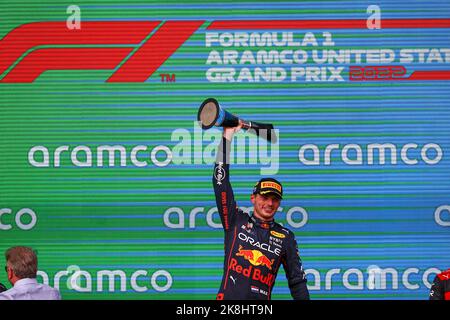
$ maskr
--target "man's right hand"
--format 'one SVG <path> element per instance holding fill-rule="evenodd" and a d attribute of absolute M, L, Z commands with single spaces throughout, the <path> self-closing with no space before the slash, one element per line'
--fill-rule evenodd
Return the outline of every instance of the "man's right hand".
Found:
<path fill-rule="evenodd" d="M 223 132 L 223 137 L 224 137 L 229 141 L 231 141 L 234 134 L 240 130 L 242 128 L 243 124 L 242 120 L 239 120 L 239 125 L 235 127 L 224 127 Z"/>

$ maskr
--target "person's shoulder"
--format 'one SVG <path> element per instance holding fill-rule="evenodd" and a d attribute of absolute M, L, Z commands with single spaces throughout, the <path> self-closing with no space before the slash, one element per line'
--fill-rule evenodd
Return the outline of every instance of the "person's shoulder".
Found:
<path fill-rule="evenodd" d="M 55 300 L 60 300 L 62 299 L 59 290 L 58 290 L 54 288 L 52 288 L 53 290 L 52 296 L 53 295 L 52 299 Z"/>
<path fill-rule="evenodd" d="M 243 210 L 238 206 L 236 206 L 236 213 L 239 218 L 245 221 L 251 220 L 250 219 L 251 216 L 250 216 L 249 212 Z"/>
<path fill-rule="evenodd" d="M 38 283 L 38 287 L 45 290 L 46 291 L 52 292 L 56 292 L 59 293 L 59 290 L 47 284 L 43 283 Z"/>
<path fill-rule="evenodd" d="M 0 294 L 0 300 L 14 300 L 14 297 L 16 292 L 13 287 L 10 289 L 5 291 L 1 293 Z"/>
<path fill-rule="evenodd" d="M 60 293 L 59 292 L 59 290 L 47 284 L 40 284 L 43 286 L 48 290 L 51 291 Z"/>
<path fill-rule="evenodd" d="M 42 299 L 49 300 L 61 300 L 61 296 L 59 290 L 46 284 L 39 284 L 40 290 L 42 291 L 39 291 L 43 294 Z"/>
<path fill-rule="evenodd" d="M 437 277 L 441 280 L 445 281 L 446 280 L 450 280 L 450 269 L 448 269 L 444 271 L 437 275 Z"/>

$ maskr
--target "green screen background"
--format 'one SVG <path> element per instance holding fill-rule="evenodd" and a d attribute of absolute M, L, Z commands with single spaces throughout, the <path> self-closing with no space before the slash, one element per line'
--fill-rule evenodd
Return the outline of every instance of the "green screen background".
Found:
<path fill-rule="evenodd" d="M 435 222 L 434 213 L 437 207 L 449 204 L 449 81 L 361 82 L 345 82 L 213 83 L 205 79 L 206 61 L 210 48 L 204 48 L 206 27 L 215 20 L 292 19 L 367 19 L 368 1 L 286 1 L 279 3 L 252 1 L 197 1 L 181 3 L 177 1 L 80 1 L 17 1 L 0 4 L 0 37 L 26 22 L 63 21 L 68 17 L 66 6 L 75 4 L 81 8 L 81 21 L 156 20 L 205 20 L 204 24 L 144 83 L 106 83 L 113 70 L 47 71 L 32 83 L 0 83 L 0 208 L 11 208 L 12 214 L 3 214 L 1 222 L 13 225 L 11 230 L 0 230 L 0 252 L 14 245 L 30 245 L 38 251 L 39 269 L 49 277 L 48 282 L 54 286 L 56 273 L 76 266 L 92 275 L 92 292 L 78 292 L 67 287 L 67 276 L 62 277 L 59 285 L 63 299 L 214 299 L 221 280 L 223 257 L 223 230 L 207 225 L 206 212 L 215 206 L 211 183 L 212 168 L 210 164 L 170 164 L 163 168 L 151 164 L 141 168 L 132 165 L 127 157 L 127 166 L 79 168 L 73 165 L 67 153 L 62 158 L 60 167 L 36 168 L 28 163 L 28 152 L 34 146 L 46 146 L 50 151 L 50 164 L 55 147 L 66 145 L 72 149 L 80 144 L 91 148 L 95 164 L 95 148 L 100 145 L 124 145 L 129 153 L 135 145 L 146 145 L 151 150 L 160 144 L 173 148 L 178 142 L 170 139 L 174 129 L 185 129 L 194 136 L 194 123 L 199 105 L 207 97 L 216 97 L 224 107 L 246 119 L 272 122 L 280 132 L 280 169 L 277 175 L 283 183 L 287 197 L 276 219 L 288 226 L 285 212 L 299 205 L 308 212 L 307 225 L 292 229 L 296 234 L 304 267 L 320 272 L 318 287 L 310 289 L 312 299 L 427 299 L 429 290 L 422 279 L 427 270 L 429 283 L 437 271 L 449 268 L 449 229 Z M 331 165 L 306 166 L 298 160 L 299 146 L 310 143 L 318 145 L 322 151 L 331 143 L 368 145 L 389 142 L 400 147 L 407 143 L 438 143 L 445 153 L 439 165 L 373 165 L 347 166 L 335 156 Z M 336 48 L 449 48 L 450 29 L 331 30 Z M 444 1 L 425 2 L 381 1 L 382 18 L 450 18 L 450 5 Z M 250 207 L 249 195 L 254 182 L 259 179 L 261 166 L 247 163 L 232 166 L 232 181 L 238 205 Z M 388 275 L 386 288 L 369 290 L 365 284 L 369 265 L 396 269 L 399 279 Z M 126 275 L 124 292 L 117 281 L 111 293 L 106 280 L 99 292 L 97 273 L 101 270 L 122 270 Z M 29 231 L 16 227 L 15 214 L 23 208 L 31 208 L 37 215 L 36 225 Z M 364 289 L 350 289 L 344 285 L 342 273 L 354 267 L 364 274 Z M 151 284 L 151 276 L 160 269 L 169 272 L 173 282 L 168 290 L 159 293 Z M 186 217 L 181 228 L 170 228 L 164 221 L 164 213 L 171 207 L 181 208 Z M 284 274 L 281 270 L 273 294 L 274 299 L 290 299 Z M 138 270 L 148 271 L 136 283 L 149 289 L 139 293 L 131 287 L 131 275 Z M 419 287 L 411 290 L 402 281 L 402 273 L 408 268 L 419 269 L 408 280 Z M 416 70 L 449 69 L 446 63 L 413 65 Z M 326 273 L 333 268 L 341 268 L 341 273 L 331 279 L 331 288 L 326 287 Z M 205 208 L 195 219 L 195 227 L 189 227 L 189 213 L 196 207 Z M 160 74 L 176 74 L 176 82 L 161 82 Z M 161 288 L 167 283 L 163 276 L 156 282 Z M 6 274 L 0 274 L 0 282 L 7 284 Z M 320 36 L 323 30 L 305 30 Z M 359 281 L 353 274 L 349 281 L 355 284 Z M 198 145 L 191 154 L 204 150 Z M 311 286 L 317 278 L 309 276 Z M 30 222 L 26 214 L 21 222 Z M 215 141 L 205 141 L 202 148 Z"/>

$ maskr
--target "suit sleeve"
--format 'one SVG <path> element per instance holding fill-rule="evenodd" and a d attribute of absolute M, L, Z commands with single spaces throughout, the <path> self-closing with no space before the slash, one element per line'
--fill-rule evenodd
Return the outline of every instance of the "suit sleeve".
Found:
<path fill-rule="evenodd" d="M 231 142 L 223 137 L 218 149 L 212 180 L 215 196 L 217 206 L 223 227 L 225 231 L 230 231 L 236 220 L 237 207 L 229 178 L 230 174 L 229 169 L 229 157 Z"/>
<path fill-rule="evenodd" d="M 286 253 L 284 258 L 282 259 L 282 263 L 286 273 L 286 276 L 291 294 L 294 300 L 310 300 L 309 292 L 307 286 L 307 281 L 306 277 L 298 251 L 297 243 L 294 234 L 290 233 L 289 237 L 290 237 L 287 247 Z"/>
<path fill-rule="evenodd" d="M 444 300 L 444 289 L 442 281 L 440 280 L 438 276 L 436 276 L 431 287 L 429 296 L 429 300 Z"/>

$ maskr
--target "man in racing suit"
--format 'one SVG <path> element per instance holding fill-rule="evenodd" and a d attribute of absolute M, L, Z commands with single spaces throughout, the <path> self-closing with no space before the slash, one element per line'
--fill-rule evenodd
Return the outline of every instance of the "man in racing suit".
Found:
<path fill-rule="evenodd" d="M 437 275 L 434 280 L 431 289 L 430 288 L 429 300 L 450 300 L 450 269 L 447 270 Z"/>
<path fill-rule="evenodd" d="M 309 293 L 306 285 L 307 281 L 298 252 L 295 236 L 292 232 L 274 221 L 273 217 L 279 207 L 282 196 L 282 186 L 276 179 L 263 178 L 255 185 L 251 199 L 254 206 L 254 213 L 251 217 L 237 207 L 229 178 L 229 157 L 231 141 L 234 133 L 240 129 L 241 125 L 234 128 L 224 128 L 224 134 L 218 150 L 213 177 L 213 183 L 217 205 L 225 233 L 225 248 L 224 271 L 221 286 L 217 296 L 218 300 L 229 299 L 238 300 L 242 299 L 261 300 L 270 300 L 272 291 L 279 267 L 283 264 L 292 297 L 297 300 L 309 300 Z"/>

